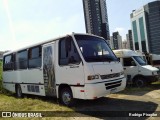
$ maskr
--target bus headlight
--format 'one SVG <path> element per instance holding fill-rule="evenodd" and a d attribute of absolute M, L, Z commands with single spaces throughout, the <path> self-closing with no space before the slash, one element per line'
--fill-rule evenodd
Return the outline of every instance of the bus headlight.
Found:
<path fill-rule="evenodd" d="M 88 81 L 89 80 L 99 79 L 99 75 L 89 75 L 88 77 Z"/>

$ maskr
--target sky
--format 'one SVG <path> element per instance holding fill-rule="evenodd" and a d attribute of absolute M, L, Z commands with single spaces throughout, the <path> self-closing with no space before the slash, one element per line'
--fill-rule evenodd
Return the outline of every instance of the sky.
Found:
<path fill-rule="evenodd" d="M 84 17 L 82 0 L 0 0 L 0 51 L 11 50 L 17 49 L 22 47 L 46 40 L 52 39 L 61 35 L 73 32 L 84 33 L 86 32 L 85 29 Z M 125 37 L 129 28 L 131 30 L 130 18 L 130 14 L 134 9 L 138 9 L 149 2 L 154 1 L 155 0 L 106 0 L 107 2 L 108 19 L 109 23 L 110 34 L 111 36 L 112 32 L 119 31 L 120 35 L 121 35 L 123 40 L 127 38 Z"/>

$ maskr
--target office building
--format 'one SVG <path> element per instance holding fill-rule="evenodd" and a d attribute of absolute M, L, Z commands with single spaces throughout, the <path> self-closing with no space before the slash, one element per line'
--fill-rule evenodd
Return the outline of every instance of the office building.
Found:
<path fill-rule="evenodd" d="M 97 35 L 102 37 L 106 39 L 107 40 L 111 39 L 110 38 L 109 27 L 108 22 L 107 9 L 106 4 L 106 0 L 83 0 L 83 5 L 85 20 L 86 32 L 89 33 Z"/>
<path fill-rule="evenodd" d="M 132 34 L 132 30 L 128 30 L 128 34 L 126 34 L 126 48 L 129 49 L 133 50 L 133 45 Z"/>
<path fill-rule="evenodd" d="M 160 1 L 156 0 L 158 1 L 155 1 L 151 2 L 136 10 L 133 10 L 130 16 L 131 20 L 132 31 L 133 39 L 133 44 L 134 50 L 138 50 L 142 52 L 146 52 L 156 54 L 160 54 Z"/>
<path fill-rule="evenodd" d="M 128 44 L 126 40 L 125 40 L 123 41 L 122 42 L 122 49 L 129 49 L 128 46 Z"/>
<path fill-rule="evenodd" d="M 113 32 L 113 33 L 110 40 L 110 47 L 115 50 L 118 49 L 122 49 L 122 38 L 119 34 L 119 32 Z"/>

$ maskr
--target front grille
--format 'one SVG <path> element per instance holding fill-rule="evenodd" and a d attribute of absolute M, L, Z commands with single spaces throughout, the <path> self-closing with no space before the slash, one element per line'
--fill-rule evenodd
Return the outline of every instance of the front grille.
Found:
<path fill-rule="evenodd" d="M 105 83 L 106 88 L 107 90 L 112 88 L 119 87 L 121 84 L 122 80 L 118 81 L 117 81 L 110 83 Z"/>
<path fill-rule="evenodd" d="M 115 74 L 102 75 L 100 75 L 101 79 L 103 80 L 104 79 L 108 79 L 118 77 L 120 77 L 120 73 L 113 73 Z"/>

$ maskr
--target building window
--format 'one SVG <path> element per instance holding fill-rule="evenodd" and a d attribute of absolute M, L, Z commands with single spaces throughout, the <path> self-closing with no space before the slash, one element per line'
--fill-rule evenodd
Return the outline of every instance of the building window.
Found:
<path fill-rule="evenodd" d="M 133 32 L 135 45 L 135 50 L 139 50 L 138 37 L 137 28 L 136 21 L 134 21 L 132 22 Z"/>
<path fill-rule="evenodd" d="M 146 42 L 145 35 L 144 26 L 143 17 L 142 17 L 140 18 L 139 19 L 140 34 L 141 38 L 142 50 L 144 52 L 146 52 Z"/>

